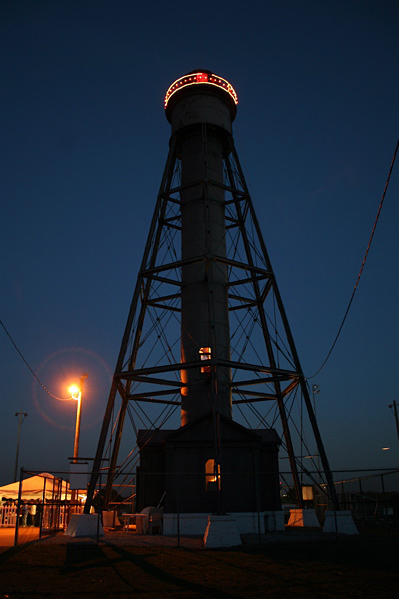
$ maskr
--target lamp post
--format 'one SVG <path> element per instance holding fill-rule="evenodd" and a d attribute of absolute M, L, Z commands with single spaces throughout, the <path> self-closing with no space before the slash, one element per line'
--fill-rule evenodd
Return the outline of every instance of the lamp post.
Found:
<path fill-rule="evenodd" d="M 319 394 L 320 394 L 320 386 L 316 384 L 313 384 L 312 387 L 313 403 L 315 418 L 316 418 L 316 400 L 315 396 Z"/>
<path fill-rule="evenodd" d="M 80 428 L 81 420 L 82 397 L 84 382 L 88 377 L 88 373 L 83 373 L 80 379 L 80 383 L 79 387 L 75 386 L 71 386 L 69 390 L 71 394 L 71 399 L 75 400 L 79 403 L 77 403 L 76 423 L 75 431 L 74 446 L 73 463 L 77 463 L 79 451 Z"/>
<path fill-rule="evenodd" d="M 398 410 L 397 406 L 399 405 L 397 403 L 394 399 L 393 404 L 389 404 L 389 408 L 392 409 L 393 409 L 394 417 L 395 417 L 396 427 L 398 439 L 399 439 L 399 425 Z"/>
<path fill-rule="evenodd" d="M 14 475 L 14 482 L 17 478 L 18 462 L 19 454 L 20 440 L 21 426 L 28 414 L 21 411 L 15 413 L 15 416 L 18 417 L 18 436 L 17 440 L 16 457 Z"/>
<path fill-rule="evenodd" d="M 317 420 L 316 411 L 316 395 L 320 395 L 320 386 L 316 384 L 313 384 L 312 387 L 313 404 L 314 410 L 315 420 Z M 317 455 L 317 467 L 319 478 L 319 480 L 321 480 L 320 467 L 320 457 L 318 453 Z"/>

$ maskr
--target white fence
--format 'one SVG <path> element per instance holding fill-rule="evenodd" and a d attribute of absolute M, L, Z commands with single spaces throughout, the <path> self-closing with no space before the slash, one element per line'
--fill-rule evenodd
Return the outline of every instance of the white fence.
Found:
<path fill-rule="evenodd" d="M 23 527 L 26 526 L 35 526 L 44 529 L 56 529 L 61 530 L 66 528 L 69 517 L 71 511 L 71 507 L 67 504 L 62 505 L 50 504 L 46 504 L 44 507 L 42 518 L 38 512 L 41 506 L 37 505 L 34 515 L 28 515 L 25 523 L 21 514 L 19 525 Z M 12 527 L 16 527 L 17 511 L 16 505 L 9 506 L 4 505 L 0 507 L 0 528 Z M 82 513 L 84 508 L 83 506 L 72 506 L 72 513 Z"/>
<path fill-rule="evenodd" d="M 0 507 L 0 527 L 15 527 L 16 523 L 17 507 L 14 505 L 10 506 L 4 505 Z"/>

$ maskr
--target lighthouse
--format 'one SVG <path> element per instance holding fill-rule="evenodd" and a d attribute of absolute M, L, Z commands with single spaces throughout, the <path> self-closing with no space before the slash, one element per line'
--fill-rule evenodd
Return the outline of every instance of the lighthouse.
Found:
<path fill-rule="evenodd" d="M 310 429 L 320 457 L 321 471 L 317 473 L 317 481 L 323 481 L 333 504 L 336 499 L 332 477 L 285 309 L 234 143 L 233 128 L 238 102 L 236 91 L 228 81 L 208 70 L 197 69 L 174 81 L 167 90 L 164 103 L 165 114 L 171 128 L 169 150 L 118 357 L 93 467 L 86 506 L 88 512 L 102 466 L 107 468 L 105 503 L 109 504 L 113 487 L 130 476 L 136 512 L 153 505 L 163 509 L 163 530 L 167 533 L 203 534 L 210 517 L 226 518 L 242 533 L 284 529 L 281 507 L 279 456 L 285 460 L 290 481 L 296 493 L 298 507 L 303 508 L 298 454 L 302 452 L 297 423 L 293 422 L 296 404 L 307 413 Z M 128 420 L 134 422 L 134 434 L 125 439 Z M 119 459 L 123 444 L 128 448 L 128 460 Z M 105 461 L 106 447 L 110 448 L 109 461 Z"/>

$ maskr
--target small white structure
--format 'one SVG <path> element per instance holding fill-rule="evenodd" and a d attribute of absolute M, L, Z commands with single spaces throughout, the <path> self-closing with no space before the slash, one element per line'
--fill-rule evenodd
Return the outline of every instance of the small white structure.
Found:
<path fill-rule="evenodd" d="M 21 484 L 21 501 L 40 501 L 43 499 L 52 500 L 56 499 L 69 500 L 71 497 L 69 483 L 46 472 L 23 479 L 22 483 L 19 481 L 0 487 L 0 498 L 5 497 L 9 499 L 17 500 L 19 495 L 20 486 Z"/>
<path fill-rule="evenodd" d="M 107 528 L 115 528 L 113 527 L 118 526 L 121 524 L 120 522 L 116 511 L 103 511 L 102 514 L 103 526 Z"/>
<path fill-rule="evenodd" d="M 66 516 L 66 510 L 64 505 L 55 509 L 54 502 L 57 501 L 65 502 L 70 500 L 71 495 L 69 483 L 46 472 L 32 476 L 16 482 L 0 487 L 0 499 L 4 497 L 10 502 L 0 505 L 0 528 L 7 527 L 15 527 L 17 522 L 17 506 L 16 504 L 20 493 L 20 498 L 23 503 L 29 502 L 34 505 L 36 514 L 39 505 L 45 507 L 41 519 L 41 525 L 45 528 L 49 527 L 56 528 L 63 528 Z M 39 520 L 35 518 L 35 525 L 39 526 Z"/>
<path fill-rule="evenodd" d="M 284 512 L 283 510 L 279 511 L 267 511 L 260 513 L 263 518 L 264 526 L 264 531 L 262 531 L 266 533 L 271 532 L 284 532 L 285 529 Z"/>
<path fill-rule="evenodd" d="M 99 520 L 98 514 L 72 514 L 69 521 L 68 526 L 64 534 L 73 537 L 89 537 L 104 536 L 103 526 Z"/>
<path fill-rule="evenodd" d="M 284 521 L 284 511 L 263 511 L 261 512 L 237 512 L 227 514 L 228 518 L 233 518 L 240 534 L 249 534 L 253 533 L 258 534 L 262 534 L 270 532 L 282 532 L 285 530 Z M 209 514 L 203 513 L 185 513 L 179 514 L 163 513 L 163 534 L 168 535 L 174 535 L 178 534 L 189 535 L 203 535 L 208 525 Z"/>
<path fill-rule="evenodd" d="M 327 511 L 325 515 L 325 520 L 323 528 L 323 532 L 328 533 L 332 533 L 352 535 L 359 534 L 359 532 L 353 520 L 352 514 L 350 510 L 344 510 L 340 511 Z"/>
<path fill-rule="evenodd" d="M 202 513 L 184 513 L 180 514 L 170 513 L 164 513 L 163 518 L 163 534 L 167 536 L 180 534 L 197 535 L 203 535 L 207 525 L 208 518 L 208 514 Z"/>
<path fill-rule="evenodd" d="M 241 545 L 242 543 L 236 521 L 233 517 L 224 515 L 210 515 L 208 518 L 208 522 L 204 537 L 204 546 L 208 548 L 231 547 Z"/>
<path fill-rule="evenodd" d="M 320 524 L 318 520 L 314 509 L 290 509 L 290 517 L 288 522 L 288 526 L 291 527 L 318 528 L 319 528 Z"/>

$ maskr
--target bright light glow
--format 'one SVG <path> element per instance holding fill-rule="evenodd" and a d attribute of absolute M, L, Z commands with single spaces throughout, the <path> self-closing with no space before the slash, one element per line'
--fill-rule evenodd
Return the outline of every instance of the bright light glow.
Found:
<path fill-rule="evenodd" d="M 71 398 L 75 400 L 79 400 L 80 388 L 75 385 L 73 385 L 69 387 L 69 391 L 71 394 Z"/>
<path fill-rule="evenodd" d="M 194 73 L 182 77 L 176 80 L 168 89 L 165 97 L 164 106 L 166 108 L 171 97 L 174 93 L 183 87 L 191 85 L 202 84 L 212 85 L 222 89 L 228 93 L 236 104 L 238 104 L 238 100 L 236 92 L 230 83 L 224 79 L 213 74 L 209 74 L 201 72 Z"/>
<path fill-rule="evenodd" d="M 384 447 L 383 446 L 382 451 L 386 451 L 391 449 L 388 447 Z"/>

